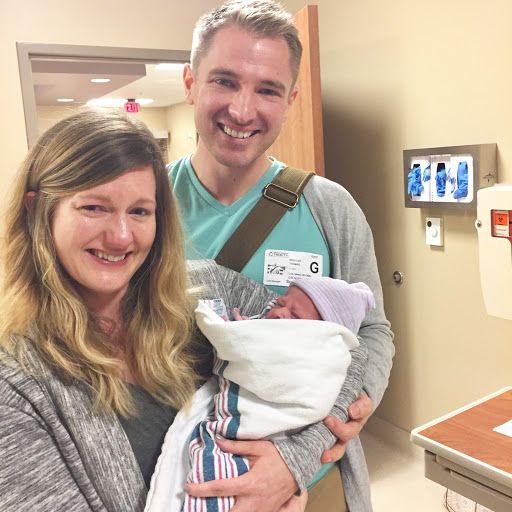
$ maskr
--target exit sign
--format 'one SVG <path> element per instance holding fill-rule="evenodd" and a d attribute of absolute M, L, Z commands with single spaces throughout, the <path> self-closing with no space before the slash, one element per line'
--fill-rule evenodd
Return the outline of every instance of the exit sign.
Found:
<path fill-rule="evenodd" d="M 130 113 L 138 113 L 140 109 L 140 104 L 135 101 L 127 101 L 124 106 L 125 110 L 125 112 Z"/>

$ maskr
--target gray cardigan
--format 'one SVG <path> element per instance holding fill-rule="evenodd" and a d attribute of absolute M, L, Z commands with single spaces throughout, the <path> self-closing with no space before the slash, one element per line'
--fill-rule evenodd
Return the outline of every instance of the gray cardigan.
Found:
<path fill-rule="evenodd" d="M 12 357 L 0 351 L 0 512 L 54 512 L 62 509 L 68 512 L 119 512 L 140 511 L 144 509 L 147 493 L 143 478 L 128 439 L 115 413 L 94 413 L 93 394 L 88 385 L 78 381 L 63 381 L 42 362 L 34 350 L 28 354 L 32 373 L 28 375 Z M 259 312 L 273 295 L 263 287 L 234 272 L 217 266 L 212 262 L 192 262 L 189 274 L 193 285 L 202 287 L 202 298 L 223 298 L 228 309 L 243 304 L 251 315 Z M 199 332 L 194 342 L 204 347 L 204 338 L 199 338 Z"/>

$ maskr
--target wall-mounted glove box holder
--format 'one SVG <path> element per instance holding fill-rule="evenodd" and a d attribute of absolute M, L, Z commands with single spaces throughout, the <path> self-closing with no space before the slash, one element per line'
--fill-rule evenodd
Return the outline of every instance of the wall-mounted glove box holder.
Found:
<path fill-rule="evenodd" d="M 476 208 L 476 191 L 481 188 L 491 186 L 497 183 L 496 144 L 483 144 L 479 145 L 471 145 L 403 150 L 405 202 L 406 207 L 430 208 L 434 207 L 453 208 Z"/>

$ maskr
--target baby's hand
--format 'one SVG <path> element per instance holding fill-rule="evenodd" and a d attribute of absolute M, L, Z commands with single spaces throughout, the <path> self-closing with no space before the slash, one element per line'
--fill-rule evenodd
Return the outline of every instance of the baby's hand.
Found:
<path fill-rule="evenodd" d="M 240 312 L 239 308 L 233 308 L 232 311 L 233 317 L 235 321 L 245 320 L 249 320 L 250 319 L 248 316 L 244 316 L 240 314 Z"/>

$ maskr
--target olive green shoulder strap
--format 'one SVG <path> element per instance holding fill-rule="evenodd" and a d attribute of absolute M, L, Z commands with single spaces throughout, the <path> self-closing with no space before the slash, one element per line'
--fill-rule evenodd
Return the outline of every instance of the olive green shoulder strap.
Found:
<path fill-rule="evenodd" d="M 269 183 L 264 188 L 260 199 L 227 241 L 215 259 L 218 264 L 240 272 L 252 255 L 262 243 L 282 217 L 286 211 L 295 208 L 305 186 L 314 173 L 314 172 L 286 167 Z"/>

